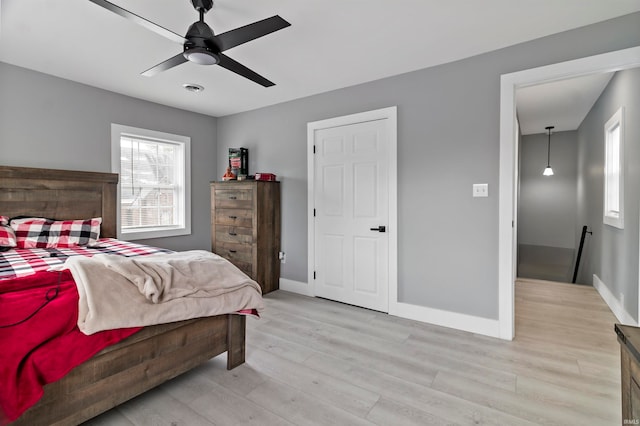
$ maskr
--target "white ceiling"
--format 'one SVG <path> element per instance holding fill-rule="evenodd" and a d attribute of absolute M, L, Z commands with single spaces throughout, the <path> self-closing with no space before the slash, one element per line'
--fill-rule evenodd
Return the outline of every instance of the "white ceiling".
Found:
<path fill-rule="evenodd" d="M 224 116 L 456 60 L 640 10 L 640 0 L 419 0 L 217 0 L 205 19 L 217 34 L 278 14 L 290 22 L 293 26 L 226 51 L 229 56 L 276 83 L 275 87 L 265 88 L 217 66 L 204 66 L 187 63 L 153 77 L 141 77 L 141 72 L 181 51 L 181 46 L 118 16 L 86 0 L 2 0 L 0 4 L 0 61 L 20 66 L 135 97 L 213 116 Z M 118 5 L 180 34 L 184 34 L 190 24 L 197 20 L 197 14 L 188 0 L 112 0 Z M 205 92 L 194 94 L 182 89 L 183 83 L 196 83 L 205 87 Z"/>
<path fill-rule="evenodd" d="M 553 132 L 576 130 L 580 125 L 615 73 L 602 73 L 518 89 L 516 93 L 516 101 L 520 130 L 523 135 L 546 133 L 546 126 L 554 126 Z"/>

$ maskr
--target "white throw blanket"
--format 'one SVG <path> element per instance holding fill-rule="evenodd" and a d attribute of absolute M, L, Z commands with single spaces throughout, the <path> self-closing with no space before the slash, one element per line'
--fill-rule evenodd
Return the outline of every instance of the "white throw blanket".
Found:
<path fill-rule="evenodd" d="M 196 250 L 190 251 L 128 258 L 116 255 L 98 254 L 90 258 L 79 256 L 68 257 L 63 268 L 71 270 L 79 292 L 79 306 L 78 327 L 84 334 L 92 334 L 103 330 L 159 324 L 194 318 L 230 313 L 245 309 L 263 310 L 263 303 L 259 285 L 224 258 L 206 251 Z"/>

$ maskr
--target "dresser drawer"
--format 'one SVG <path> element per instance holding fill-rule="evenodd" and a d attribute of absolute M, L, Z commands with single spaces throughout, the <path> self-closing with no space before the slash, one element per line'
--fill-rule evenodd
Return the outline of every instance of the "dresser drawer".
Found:
<path fill-rule="evenodd" d="M 253 189 L 227 188 L 216 188 L 214 193 L 216 208 L 230 208 L 253 209 Z"/>
<path fill-rule="evenodd" d="M 251 210 L 225 208 L 220 208 L 215 211 L 215 225 L 225 225 L 243 227 L 251 228 L 253 225 L 253 211 Z"/>
<path fill-rule="evenodd" d="M 245 244 L 226 242 L 220 242 L 216 241 L 215 247 L 214 249 L 217 254 L 229 260 L 243 261 L 244 262 L 251 263 L 253 259 L 252 253 L 253 249 L 253 245 L 249 244 Z"/>
<path fill-rule="evenodd" d="M 215 241 L 223 243 L 224 242 L 236 243 L 249 244 L 253 243 L 253 229 L 251 228 L 242 227 L 225 225 L 216 225 L 215 234 Z"/>

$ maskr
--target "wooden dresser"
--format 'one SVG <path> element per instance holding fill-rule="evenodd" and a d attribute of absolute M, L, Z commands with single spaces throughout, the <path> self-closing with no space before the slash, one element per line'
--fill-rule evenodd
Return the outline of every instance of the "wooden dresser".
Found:
<path fill-rule="evenodd" d="M 622 416 L 623 424 L 640 424 L 640 328 L 631 326 L 616 324 L 615 329 L 621 349 L 621 373 L 622 395 Z"/>
<path fill-rule="evenodd" d="M 211 182 L 211 229 L 212 251 L 226 258 L 260 284 L 264 295 L 279 288 L 280 268 L 279 254 L 280 248 L 280 182 L 250 181 Z"/>

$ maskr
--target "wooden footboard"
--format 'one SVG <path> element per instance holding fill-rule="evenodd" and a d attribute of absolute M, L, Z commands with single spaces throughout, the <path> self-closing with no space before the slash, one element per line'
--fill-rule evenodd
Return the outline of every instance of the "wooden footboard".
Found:
<path fill-rule="evenodd" d="M 230 314 L 149 327 L 113 346 L 106 348 L 91 359 L 77 367 L 61 380 L 46 386 L 43 398 L 20 417 L 12 426 L 25 425 L 69 425 L 78 424 L 98 415 L 179 375 L 226 351 L 228 355 L 227 368 L 232 369 L 244 362 L 245 332 L 246 317 Z"/>

